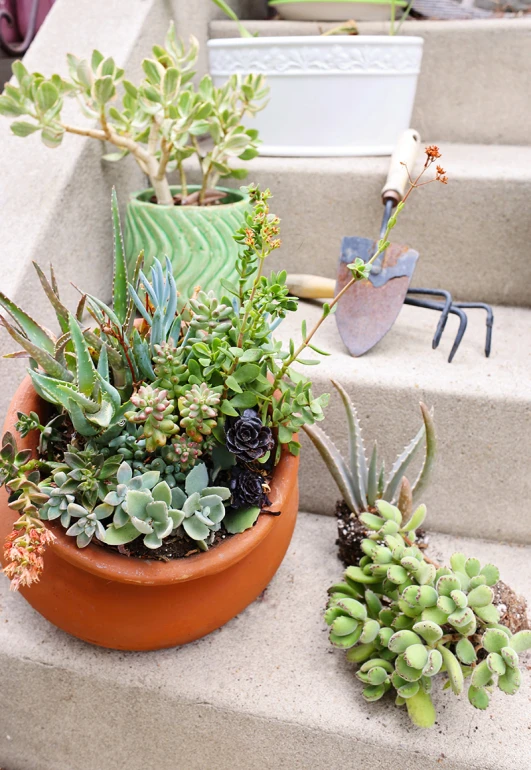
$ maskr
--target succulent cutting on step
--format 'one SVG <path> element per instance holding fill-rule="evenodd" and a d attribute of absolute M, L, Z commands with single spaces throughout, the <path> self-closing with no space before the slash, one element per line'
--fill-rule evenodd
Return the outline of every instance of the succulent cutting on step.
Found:
<path fill-rule="evenodd" d="M 384 464 L 379 465 L 376 442 L 368 462 L 360 424 L 356 410 L 343 387 L 338 382 L 331 380 L 340 395 L 345 409 L 349 446 L 349 459 L 345 459 L 325 432 L 316 425 L 302 425 L 303 428 L 321 455 L 337 485 L 343 499 L 351 511 L 356 514 L 364 513 L 380 499 L 391 502 L 396 500 L 401 490 L 402 481 L 409 466 L 425 440 L 425 452 L 423 464 L 416 481 L 406 492 L 408 508 L 426 486 L 435 460 L 436 448 L 435 428 L 428 408 L 422 402 L 420 406 L 424 424 L 415 436 L 395 461 L 386 479 Z"/>
<path fill-rule="evenodd" d="M 492 587 L 499 579 L 498 568 L 489 564 L 482 566 L 478 560 L 456 552 L 451 558 L 449 567 L 435 565 L 414 543 L 414 532 L 423 523 L 425 506 L 418 507 L 409 521 L 403 524 L 401 510 L 381 499 L 376 504 L 379 515 L 365 523 L 373 533 L 361 543 L 365 555 L 358 565 L 349 567 L 344 574 L 344 582 L 332 586 L 325 620 L 330 626 L 330 640 L 335 647 L 347 650 L 347 660 L 360 664 L 356 675 L 364 684 L 363 696 L 369 701 L 378 701 L 388 690 L 395 689 L 397 705 L 406 705 L 410 718 L 419 727 L 431 727 L 437 717 L 431 698 L 432 679 L 440 672 L 447 675 L 447 685 L 456 694 L 460 694 L 469 678 L 468 695 L 470 704 L 483 710 L 489 705 L 489 694 L 496 685 L 506 694 L 514 694 L 520 685 L 521 675 L 518 666 L 518 653 L 531 648 L 531 631 L 521 631 L 513 635 L 509 629 L 499 623 L 499 614 L 494 604 Z"/>

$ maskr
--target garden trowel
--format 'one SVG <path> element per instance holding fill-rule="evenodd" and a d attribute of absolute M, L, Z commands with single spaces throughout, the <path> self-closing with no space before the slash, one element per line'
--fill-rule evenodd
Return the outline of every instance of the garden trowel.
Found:
<path fill-rule="evenodd" d="M 418 252 L 404 245 L 392 244 L 373 264 L 369 278 L 355 283 L 339 301 L 336 314 L 337 325 L 343 341 L 352 356 L 361 356 L 379 342 L 392 327 L 404 303 L 418 257 Z M 297 275 L 288 275 L 288 285 L 292 293 L 301 297 L 326 298 L 338 293 L 352 278 L 347 266 L 358 257 L 367 262 L 374 254 L 377 248 L 377 241 L 355 236 L 346 236 L 342 240 L 337 280 L 334 287 L 333 281 L 315 276 Z M 407 130 L 401 136 L 392 155 L 387 179 L 382 191 L 384 210 L 380 238 L 384 235 L 394 207 L 401 201 L 409 185 L 409 173 L 413 168 L 419 148 L 420 137 L 417 131 Z"/>

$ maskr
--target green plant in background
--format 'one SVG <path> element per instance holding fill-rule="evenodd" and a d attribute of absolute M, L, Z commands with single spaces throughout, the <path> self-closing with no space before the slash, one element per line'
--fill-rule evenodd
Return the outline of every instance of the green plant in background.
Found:
<path fill-rule="evenodd" d="M 484 710 L 489 704 L 489 694 L 495 686 L 507 694 L 516 694 L 522 680 L 518 664 L 518 653 L 531 648 L 531 631 L 525 630 L 514 634 L 500 622 L 492 588 L 499 580 L 498 568 L 489 564 L 482 567 L 478 560 L 456 552 L 451 558 L 449 567 L 440 566 L 427 557 L 415 544 L 415 531 L 423 522 L 426 512 L 422 504 L 404 524 L 400 510 L 385 500 L 377 500 L 377 512 L 364 522 L 371 533 L 362 543 L 364 555 L 359 564 L 346 569 L 343 582 L 332 586 L 325 620 L 330 626 L 330 640 L 335 647 L 347 650 L 347 659 L 360 665 L 356 675 L 365 686 L 363 695 L 367 701 L 377 701 L 389 690 L 395 691 L 397 705 L 406 705 L 411 720 L 420 728 L 434 725 L 436 714 L 431 697 L 432 681 L 439 673 L 447 678 L 446 686 L 459 696 L 468 681 L 468 699 L 473 706 Z"/>
<path fill-rule="evenodd" d="M 427 485 L 434 464 L 436 452 L 436 438 L 433 420 L 427 407 L 421 402 L 420 406 L 424 425 L 396 459 L 386 479 L 385 464 L 379 462 L 376 441 L 369 460 L 356 410 L 343 387 L 337 381 L 331 381 L 341 397 L 345 412 L 349 451 L 348 459 L 344 458 L 333 442 L 318 425 L 305 425 L 303 428 L 322 457 L 350 511 L 357 515 L 364 525 L 371 520 L 370 511 L 380 499 L 392 502 L 400 497 L 400 507 L 403 513 L 409 512 L 414 501 Z M 425 450 L 422 466 L 415 483 L 411 487 L 405 475 L 408 468 L 425 441 Z"/>
<path fill-rule="evenodd" d="M 184 161 L 193 156 L 199 162 L 202 178 L 200 190 L 191 202 L 201 205 L 208 202 L 209 189 L 215 187 L 220 177 L 245 178 L 246 170 L 229 167 L 230 158 L 251 159 L 258 154 L 258 131 L 243 128 L 242 119 L 247 115 L 253 115 L 264 106 L 268 91 L 262 75 L 232 76 L 224 86 L 217 88 L 206 75 L 196 88 L 192 81 L 198 53 L 198 42 L 192 35 L 188 49 L 177 37 L 172 22 L 163 46 L 153 46 L 153 56 L 142 61 L 144 79 L 137 85 L 126 79 L 124 69 L 95 49 L 90 61 L 68 54 L 69 78 L 55 74 L 48 78 L 39 73 L 30 73 L 20 60 L 11 65 L 16 84 L 7 84 L 0 98 L 0 114 L 12 119 L 11 129 L 17 136 L 26 137 L 38 131 L 45 146 L 57 148 L 68 133 L 92 138 L 114 146 L 115 151 L 104 156 L 106 160 L 117 161 L 130 154 L 149 178 L 159 204 L 174 205 L 167 174 L 177 168 L 180 177 L 181 195 L 186 203 L 188 192 Z M 83 115 L 99 124 L 96 128 L 71 125 L 63 120 L 62 111 L 65 97 L 75 97 Z M 207 134 L 213 142 L 212 149 L 202 150 L 196 139 Z"/>

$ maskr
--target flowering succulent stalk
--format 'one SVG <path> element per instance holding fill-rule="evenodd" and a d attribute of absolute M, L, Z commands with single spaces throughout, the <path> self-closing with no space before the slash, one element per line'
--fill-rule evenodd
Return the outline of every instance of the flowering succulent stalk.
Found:
<path fill-rule="evenodd" d="M 167 391 L 159 388 L 155 388 L 150 385 L 143 385 L 136 393 L 131 396 L 131 401 L 137 410 L 125 412 L 125 416 L 130 422 L 144 424 L 144 436 L 146 440 L 146 448 L 148 452 L 155 452 L 158 447 L 165 446 L 168 438 L 178 432 L 179 428 L 175 423 L 174 404 L 167 396 Z"/>
<path fill-rule="evenodd" d="M 10 588 L 15 591 L 22 587 L 26 587 L 39 580 L 44 565 L 43 558 L 45 547 L 56 539 L 54 534 L 47 529 L 39 520 L 28 514 L 24 514 L 15 522 L 13 530 L 5 541 L 4 554 L 7 564 L 3 571 L 11 580 Z"/>
<path fill-rule="evenodd" d="M 419 727 L 431 727 L 437 716 L 431 699 L 432 679 L 440 672 L 446 673 L 449 686 L 456 695 L 460 694 L 469 678 L 468 697 L 471 704 L 480 709 L 488 708 L 490 692 L 495 685 L 507 694 L 515 694 L 522 679 L 518 667 L 518 653 L 531 648 L 531 631 L 521 631 L 513 635 L 509 629 L 499 623 L 499 613 L 493 602 L 493 587 L 499 579 L 498 568 L 489 564 L 482 567 L 478 560 L 456 552 L 450 559 L 450 567 L 435 565 L 415 544 L 415 531 L 423 522 L 427 510 L 421 505 L 404 524 L 399 509 L 380 499 L 376 504 L 378 514 L 364 513 L 362 519 L 372 534 L 361 543 L 365 555 L 356 566 L 349 567 L 345 573 L 345 582 L 332 586 L 325 620 L 331 627 L 330 640 L 335 647 L 348 651 L 347 659 L 360 665 L 356 675 L 364 684 L 363 696 L 369 701 L 377 701 L 389 690 L 395 690 L 397 705 L 406 705 L 411 719 Z"/>

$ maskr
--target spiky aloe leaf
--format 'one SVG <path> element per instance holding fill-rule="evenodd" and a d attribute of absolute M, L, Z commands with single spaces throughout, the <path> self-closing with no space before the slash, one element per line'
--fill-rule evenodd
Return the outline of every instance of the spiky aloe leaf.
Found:
<path fill-rule="evenodd" d="M 120 353 L 116 350 L 103 342 L 103 340 L 90 329 L 84 329 L 84 335 L 89 345 L 100 351 L 104 346 L 106 349 L 109 363 L 113 369 L 119 369 L 124 367 L 124 361 Z"/>
<path fill-rule="evenodd" d="M 377 452 L 377 443 L 375 442 L 371 456 L 367 479 L 367 501 L 369 506 L 374 506 L 377 498 L 378 490 L 378 472 L 377 465 L 378 461 Z"/>
<path fill-rule="evenodd" d="M 117 197 L 115 188 L 113 186 L 112 191 L 112 211 L 114 242 L 114 266 L 113 289 L 113 309 L 117 316 L 121 324 L 125 323 L 127 315 L 128 293 L 127 286 L 128 282 L 127 277 L 127 268 L 125 259 L 123 239 Z"/>
<path fill-rule="evenodd" d="M 96 413 L 99 409 L 99 404 L 85 396 L 77 390 L 75 385 L 58 380 L 41 374 L 35 371 L 29 371 L 33 381 L 41 390 L 47 394 L 46 399 L 54 403 L 62 405 L 65 409 L 69 409 L 68 404 L 70 400 L 74 400 L 81 408 L 90 413 Z"/>
<path fill-rule="evenodd" d="M 397 458 L 392 467 L 386 485 L 383 496 L 384 500 L 391 502 L 395 497 L 402 480 L 409 465 L 415 456 L 421 444 L 425 434 L 424 424 L 416 435 Z"/>
<path fill-rule="evenodd" d="M 363 439 L 360 425 L 356 410 L 344 388 L 336 381 L 330 380 L 340 395 L 346 412 L 347 420 L 351 474 L 353 481 L 353 490 L 360 510 L 365 510 L 367 507 L 367 480 L 368 472 Z"/>
<path fill-rule="evenodd" d="M 98 434 L 99 430 L 88 421 L 80 406 L 72 400 L 69 400 L 67 407 L 73 426 L 78 433 L 86 437 L 92 437 Z"/>
<path fill-rule="evenodd" d="M 35 346 L 45 351 L 53 357 L 55 344 L 53 337 L 49 334 L 32 318 L 7 297 L 3 292 L 0 292 L 0 304 L 12 317 L 18 324 L 30 342 Z"/>
<path fill-rule="evenodd" d="M 142 250 L 138 255 L 133 273 L 132 280 L 128 286 L 129 294 L 126 316 L 124 323 L 124 325 L 129 334 L 133 328 L 134 320 L 134 313 L 135 303 L 131 295 L 129 287 L 132 286 L 136 289 L 138 286 L 140 272 L 141 272 L 144 260 L 144 251 Z"/>
<path fill-rule="evenodd" d="M 48 352 L 32 342 L 11 325 L 6 319 L 0 316 L 0 324 L 4 326 L 12 338 L 25 350 L 46 373 L 55 378 L 64 380 L 68 382 L 72 381 L 73 377 L 69 370 L 54 358 Z"/>
<path fill-rule="evenodd" d="M 110 321 L 120 330 L 122 330 L 122 324 L 115 312 L 111 308 L 96 297 L 92 295 L 87 295 L 86 298 L 90 305 L 93 310 L 103 311 L 103 314 L 107 316 Z"/>
<path fill-rule="evenodd" d="M 415 501 L 428 484 L 436 457 L 437 445 L 435 426 L 432 415 L 425 404 L 421 401 L 420 407 L 424 423 L 426 442 L 425 456 L 423 465 L 415 482 L 412 488 L 413 500 Z"/>
<path fill-rule="evenodd" d="M 73 343 L 77 361 L 77 383 L 79 391 L 84 395 L 88 397 L 92 394 L 96 378 L 96 372 L 87 344 L 86 340 L 79 325 L 74 316 L 70 313 L 69 318 L 69 326 L 72 343 Z"/>
<path fill-rule="evenodd" d="M 336 483 L 344 501 L 352 512 L 359 514 L 360 510 L 354 493 L 352 476 L 341 454 L 330 439 L 323 430 L 316 425 L 304 425 L 303 428 L 318 451 L 323 459 Z"/>
<path fill-rule="evenodd" d="M 33 261 L 33 265 L 36 271 L 43 289 L 54 309 L 58 320 L 59 325 L 63 334 L 67 332 L 69 327 L 68 322 L 69 311 L 60 300 L 56 287 L 54 276 L 51 284 L 37 262 Z"/>

